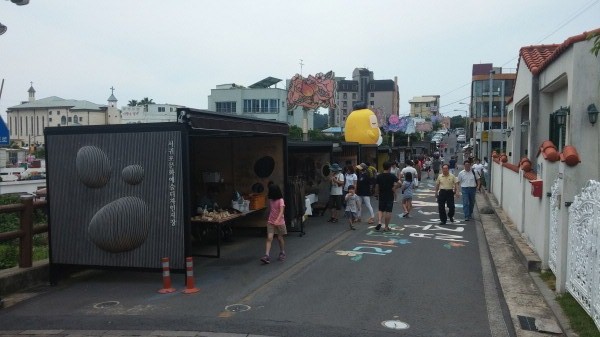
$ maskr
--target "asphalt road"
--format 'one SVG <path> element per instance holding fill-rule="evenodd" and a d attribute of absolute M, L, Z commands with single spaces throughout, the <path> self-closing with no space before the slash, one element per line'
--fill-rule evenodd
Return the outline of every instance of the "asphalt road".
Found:
<path fill-rule="evenodd" d="M 264 237 L 252 231 L 237 231 L 233 241 L 224 246 L 221 259 L 196 258 L 194 270 L 196 285 L 202 291 L 190 295 L 182 294 L 184 275 L 173 275 L 173 283 L 179 292 L 164 295 L 157 292 L 161 285 L 160 273 L 128 271 L 87 271 L 54 287 L 47 287 L 30 294 L 21 294 L 25 299 L 0 311 L 0 330 L 46 329 L 95 330 L 190 330 L 286 336 L 502 336 L 507 334 L 503 327 L 510 321 L 503 312 L 484 237 L 478 221 L 462 222 L 462 209 L 457 199 L 457 222 L 438 227 L 437 205 L 434 200 L 432 180 L 424 180 L 415 194 L 413 212 L 410 218 L 401 218 L 401 203 L 395 204 L 392 232 L 375 231 L 370 225 L 359 224 L 357 231 L 350 231 L 344 222 L 333 224 L 326 222 L 327 217 L 315 217 L 308 220 L 306 237 L 291 233 L 286 239 L 288 258 L 285 262 L 274 261 L 269 265 L 261 265 L 258 259 L 263 253 Z"/>

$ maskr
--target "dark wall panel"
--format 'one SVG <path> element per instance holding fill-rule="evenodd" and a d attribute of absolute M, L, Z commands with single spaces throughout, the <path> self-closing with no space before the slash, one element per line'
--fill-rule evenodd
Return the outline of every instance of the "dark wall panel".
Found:
<path fill-rule="evenodd" d="M 182 133 L 178 131 L 136 132 L 81 134 L 47 134 L 47 170 L 50 216 L 51 263 L 82 265 L 146 268 L 161 268 L 161 257 L 170 257 L 172 269 L 185 269 L 184 242 L 185 238 L 182 155 Z"/>

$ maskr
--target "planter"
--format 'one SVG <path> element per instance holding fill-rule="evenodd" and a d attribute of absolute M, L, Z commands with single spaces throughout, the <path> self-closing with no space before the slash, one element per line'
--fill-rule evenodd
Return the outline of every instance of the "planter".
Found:
<path fill-rule="evenodd" d="M 575 147 L 573 146 L 569 145 L 565 146 L 561 155 L 561 159 L 566 165 L 571 166 L 575 166 L 579 163 L 581 162 L 580 158 Z"/>

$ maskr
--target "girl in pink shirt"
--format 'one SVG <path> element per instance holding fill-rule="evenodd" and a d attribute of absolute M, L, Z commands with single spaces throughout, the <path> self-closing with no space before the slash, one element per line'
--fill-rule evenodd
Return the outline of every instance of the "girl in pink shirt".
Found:
<path fill-rule="evenodd" d="M 273 238 L 276 233 L 279 244 L 280 250 L 278 259 L 283 262 L 286 258 L 285 249 L 285 245 L 283 236 L 287 234 L 287 229 L 285 223 L 285 218 L 284 214 L 285 204 L 282 192 L 279 186 L 272 182 L 269 182 L 268 187 L 268 195 L 270 210 L 267 226 L 266 253 L 260 260 L 265 264 L 270 264 L 270 252 Z"/>

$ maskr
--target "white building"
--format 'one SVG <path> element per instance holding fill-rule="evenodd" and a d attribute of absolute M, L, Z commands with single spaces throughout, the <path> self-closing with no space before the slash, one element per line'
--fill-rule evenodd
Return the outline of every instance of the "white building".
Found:
<path fill-rule="evenodd" d="M 142 123 L 172 122 L 177 122 L 177 108 L 184 107 L 180 105 L 166 104 L 150 104 L 146 106 L 122 106 L 121 111 L 121 124 Z"/>
<path fill-rule="evenodd" d="M 507 155 L 495 158 L 491 165 L 491 190 L 506 216 L 540 259 L 542 269 L 550 268 L 556 277 L 557 292 L 570 292 L 600 327 L 600 318 L 594 308 L 600 308 L 600 257 L 597 252 L 600 235 L 600 125 L 597 121 L 600 104 L 600 58 L 592 53 L 593 40 L 589 40 L 587 32 L 570 38 L 559 44 L 521 47 L 512 102 L 508 104 Z M 599 34 L 600 28 L 591 32 Z"/>
<path fill-rule="evenodd" d="M 120 119 L 120 113 L 116 107 L 117 101 L 113 94 L 109 97 L 107 105 L 102 105 L 83 100 L 64 99 L 59 97 L 53 96 L 37 100 L 35 97 L 35 89 L 31 86 L 28 91 L 29 95 L 28 100 L 18 105 L 7 108 L 7 124 L 9 129 L 11 141 L 17 142 L 22 146 L 29 146 L 29 144 L 44 144 L 44 136 L 43 131 L 44 127 L 66 126 L 91 125 L 118 124 Z"/>
<path fill-rule="evenodd" d="M 409 100 L 410 110 L 410 117 L 418 117 L 428 119 L 439 114 L 440 99 L 440 95 L 428 95 L 426 96 L 416 96 Z"/>
<path fill-rule="evenodd" d="M 215 89 L 211 89 L 211 93 L 208 97 L 208 110 L 226 114 L 233 114 L 250 117 L 279 121 L 300 127 L 303 127 L 303 112 L 301 108 L 296 109 L 288 112 L 287 107 L 287 89 L 275 86 L 282 80 L 271 77 L 268 77 L 248 87 L 241 86 L 234 83 L 228 84 L 217 85 Z M 308 129 L 313 129 L 313 117 L 314 111 L 308 111 Z"/>

